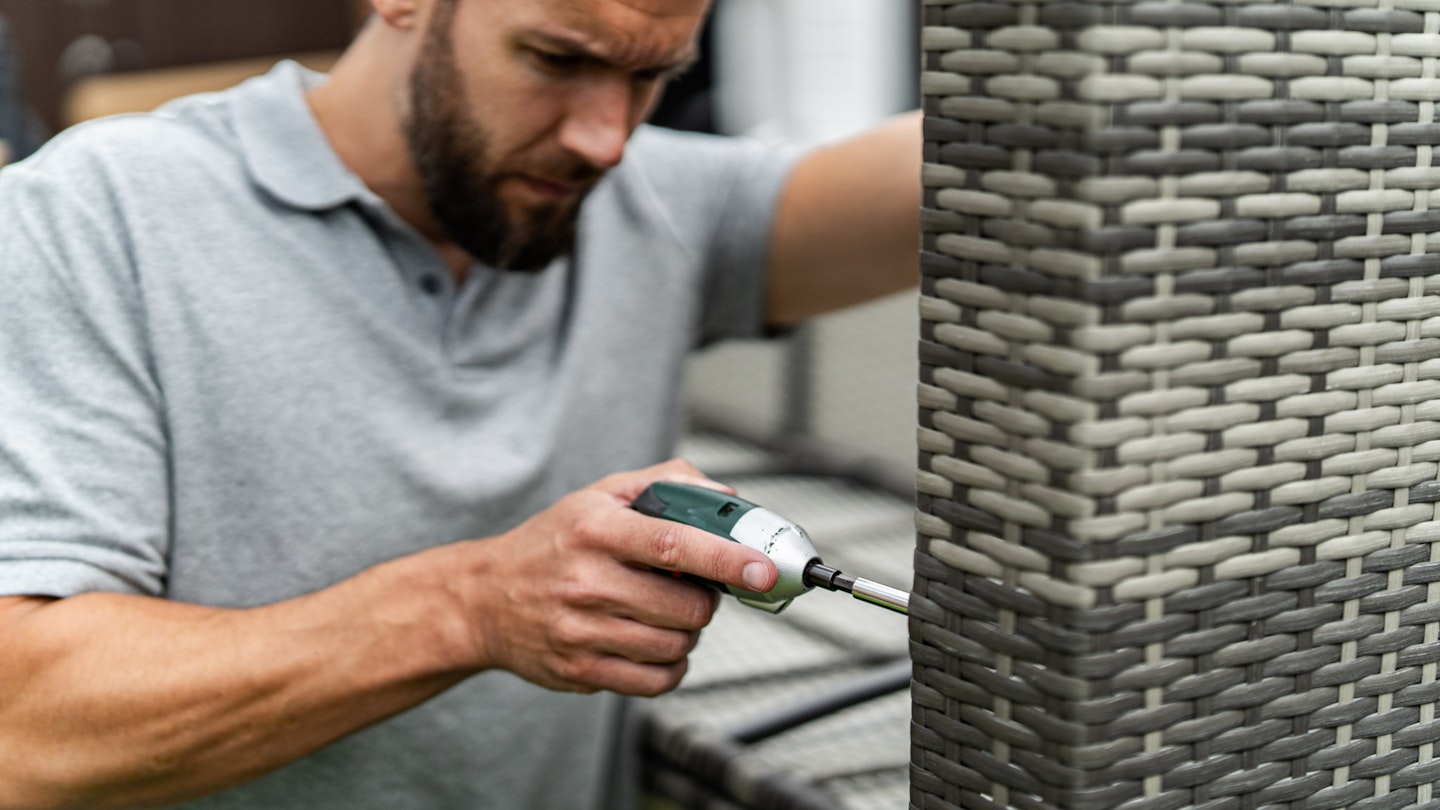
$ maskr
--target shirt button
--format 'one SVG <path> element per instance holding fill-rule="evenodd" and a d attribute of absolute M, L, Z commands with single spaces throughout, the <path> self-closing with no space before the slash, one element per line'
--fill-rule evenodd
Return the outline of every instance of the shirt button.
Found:
<path fill-rule="evenodd" d="M 431 275 L 421 276 L 419 281 L 419 285 L 422 291 L 429 295 L 437 295 L 442 291 L 443 285 L 441 281 L 438 277 Z"/>

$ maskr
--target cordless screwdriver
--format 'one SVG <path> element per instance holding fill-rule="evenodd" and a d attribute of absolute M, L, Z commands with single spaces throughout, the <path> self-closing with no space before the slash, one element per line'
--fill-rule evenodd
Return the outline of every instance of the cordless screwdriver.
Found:
<path fill-rule="evenodd" d="M 644 514 L 689 525 L 760 551 L 776 565 L 779 575 L 775 585 L 768 591 L 760 593 L 697 578 L 705 584 L 735 596 L 745 605 L 773 613 L 781 612 L 796 597 L 816 587 L 849 593 L 857 599 L 908 615 L 908 593 L 864 578 L 848 576 L 822 563 L 818 552 L 803 528 L 772 511 L 730 494 L 705 487 L 669 482 L 656 482 L 634 499 L 631 507 Z"/>

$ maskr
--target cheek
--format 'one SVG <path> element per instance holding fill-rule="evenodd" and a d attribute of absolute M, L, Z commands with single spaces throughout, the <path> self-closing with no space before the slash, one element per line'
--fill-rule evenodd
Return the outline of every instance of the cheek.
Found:
<path fill-rule="evenodd" d="M 556 142 L 560 126 L 564 119 L 564 106 L 562 102 L 532 89 L 528 91 L 499 93 L 474 102 L 472 118 L 478 128 L 487 133 L 491 160 L 500 165 L 517 160 L 523 160 L 532 153 L 548 151 Z"/>
<path fill-rule="evenodd" d="M 486 41 L 483 50 L 490 58 L 468 60 L 460 65 L 461 108 L 457 113 L 467 119 L 471 129 L 484 134 L 490 163 L 502 165 L 542 141 L 554 129 L 563 114 L 564 102 L 551 87 L 546 87 L 498 43 Z"/>

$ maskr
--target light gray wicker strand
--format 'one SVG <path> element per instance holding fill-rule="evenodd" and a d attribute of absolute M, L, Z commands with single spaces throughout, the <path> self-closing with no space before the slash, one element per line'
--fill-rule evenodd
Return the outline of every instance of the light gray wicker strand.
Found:
<path fill-rule="evenodd" d="M 1311 0 L 1305 3 L 1195 2 L 925 2 L 923 39 L 926 145 L 916 580 L 910 621 L 915 672 L 911 807 L 1172 810 L 1179 808 L 1439 808 L 1440 518 L 1440 168 L 1431 152 L 1440 144 L 1440 0 Z"/>

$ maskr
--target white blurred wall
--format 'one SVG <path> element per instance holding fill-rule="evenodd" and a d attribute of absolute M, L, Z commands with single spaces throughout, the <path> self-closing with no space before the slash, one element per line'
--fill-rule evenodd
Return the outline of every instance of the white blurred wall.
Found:
<path fill-rule="evenodd" d="M 918 69 L 911 9 L 905 0 L 717 0 L 713 50 L 717 123 L 724 132 L 815 144 L 852 134 L 915 103 Z M 804 386 L 808 393 L 802 432 L 853 460 L 877 463 L 904 481 L 914 476 L 918 318 L 913 291 L 818 319 L 793 336 L 781 341 L 722 344 L 697 357 L 689 369 L 688 396 L 691 413 L 763 435 L 784 434 L 795 429 L 796 410 L 787 398 L 793 385 Z M 807 358 L 802 370 L 791 360 Z M 790 354 L 796 342 L 804 342 L 797 354 Z"/>
<path fill-rule="evenodd" d="M 912 99 L 915 69 L 908 5 L 900 0 L 718 0 L 714 17 L 717 120 L 726 133 L 815 142 L 850 134 L 885 116 L 902 110 Z"/>

